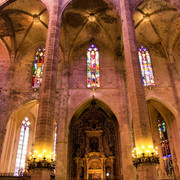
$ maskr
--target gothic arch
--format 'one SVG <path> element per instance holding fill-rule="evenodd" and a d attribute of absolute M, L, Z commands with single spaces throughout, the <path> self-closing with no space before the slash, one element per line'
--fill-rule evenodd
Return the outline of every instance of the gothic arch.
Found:
<path fill-rule="evenodd" d="M 115 0 L 101 0 L 105 2 L 106 2 L 106 3 L 111 5 L 113 8 L 114 9 L 116 10 L 119 15 L 121 14 L 118 12 L 119 7 L 119 3 L 115 2 Z M 74 3 L 72 2 L 76 0 L 67 0 L 67 1 L 62 8 L 62 14 L 64 14 L 64 13 L 68 8 L 71 4 L 72 3 Z"/>
<path fill-rule="evenodd" d="M 0 4 L 0 10 L 4 8 L 10 4 L 18 0 L 2 0 L 2 2 Z M 47 4 L 46 5 L 46 0 L 37 0 L 37 2 L 39 2 L 45 6 L 48 11 L 49 14 L 50 10 Z"/>
<path fill-rule="evenodd" d="M 71 118 L 71 122 L 69 124 L 69 129 L 72 122 L 73 119 L 77 117 L 84 112 L 86 108 L 87 109 L 90 103 L 93 99 L 90 99 L 86 100 L 78 105 L 78 106 L 73 114 L 73 116 Z M 107 104 L 108 103 L 106 103 L 99 99 L 95 98 L 94 99 L 99 106 L 110 116 L 114 116 L 113 115 L 115 116 L 115 114 L 112 110 Z M 119 124 L 118 125 L 119 127 Z"/>
<path fill-rule="evenodd" d="M 146 1 L 148 0 L 136 0 L 135 4 L 134 2 L 133 11 L 133 15 L 135 11 L 139 5 L 140 5 Z M 171 1 L 169 3 L 173 5 L 177 8 L 179 9 L 180 8 L 178 4 L 179 4 L 178 0 L 174 0 L 174 3 L 173 1 L 172 3 L 173 0 L 169 0 Z M 164 1 L 166 0 L 161 0 Z"/>
<path fill-rule="evenodd" d="M 6 1 L 0 8 L 2 8 L 2 12 L 1 19 L 6 18 L 5 21 L 2 26 L 2 33 L 1 37 L 11 53 L 12 58 L 18 59 L 26 53 L 28 48 L 33 45 L 40 41 L 46 40 L 46 36 L 48 25 L 49 10 L 47 8 L 48 6 L 40 0 L 40 1 L 35 0 L 27 1 L 28 0 L 22 1 L 15 0 L 13 1 Z M 36 11 L 32 11 L 31 9 L 35 9 L 33 8 L 36 7 Z M 21 36 L 19 33 L 19 29 L 21 29 Z M 9 41 L 11 41 L 11 45 L 10 46 Z M 23 20 L 19 17 L 23 17 Z M 7 38 L 3 38 L 6 37 L 7 35 Z M 19 24 L 18 26 L 16 25 Z"/>
<path fill-rule="evenodd" d="M 148 102 L 151 100 L 157 101 L 158 102 L 163 105 L 166 109 L 172 113 L 174 117 L 177 117 L 178 116 L 177 111 L 171 104 L 162 98 L 158 97 L 160 96 L 157 97 L 153 95 L 149 96 L 146 98 L 147 103 Z"/>
<path fill-rule="evenodd" d="M 33 148 L 32 144 L 34 143 L 35 135 L 36 123 L 38 110 L 38 106 L 39 104 L 37 100 L 33 100 L 25 102 L 15 109 L 10 116 L 8 122 L 6 126 L 5 137 L 4 141 L 3 146 L 2 152 L 0 160 L 0 171 L 3 172 L 8 172 L 14 174 L 15 166 L 16 155 L 18 146 L 19 132 L 20 134 L 21 123 L 25 117 L 29 117 L 28 118 L 31 124 L 30 129 L 30 134 L 29 138 L 28 147 L 27 151 L 30 152 L 34 149 Z M 12 151 L 15 150 L 14 152 Z"/>
<path fill-rule="evenodd" d="M 177 8 L 174 4 L 170 2 L 170 3 L 163 0 L 159 0 L 159 7 L 156 7 L 150 0 L 148 1 L 144 0 L 142 1 L 138 1 L 135 7 L 134 6 L 133 14 L 135 22 L 135 28 L 137 33 L 137 28 L 138 29 L 141 29 L 141 27 L 142 26 L 144 30 L 143 31 L 141 30 L 141 34 L 142 33 L 147 32 L 145 33 L 150 33 L 146 31 L 147 28 L 152 29 L 154 29 L 150 31 L 154 37 L 155 41 L 151 41 L 151 40 L 144 35 L 143 37 L 146 37 L 144 40 L 141 39 L 142 37 L 136 35 L 139 42 L 143 44 L 144 41 L 146 41 L 148 47 L 148 41 L 152 42 L 154 45 L 156 42 L 156 41 L 160 41 L 162 50 L 160 50 L 165 52 L 163 52 L 167 57 L 165 58 L 168 58 L 167 51 L 168 53 L 168 49 L 166 46 L 165 40 L 163 36 L 168 36 L 168 34 L 162 34 L 159 29 L 157 25 L 157 24 L 162 27 L 160 28 L 167 29 L 167 31 L 169 27 L 164 26 L 159 20 L 160 18 L 159 14 L 163 13 L 165 19 L 167 20 L 167 17 L 165 17 L 165 14 L 169 13 L 169 17 L 171 17 L 170 21 L 172 22 L 173 20 L 177 18 L 177 13 L 179 13 Z M 151 47 L 153 45 L 149 43 Z M 161 39 L 158 40 L 157 37 Z M 156 23 L 154 22 L 157 21 Z"/>
<path fill-rule="evenodd" d="M 71 120 L 69 127 L 69 170 L 70 178 L 78 178 L 79 176 L 82 178 L 87 178 L 91 176 L 96 170 L 101 178 L 104 178 L 105 173 L 106 169 L 102 169 L 102 162 L 99 160 L 104 158 L 104 164 L 105 168 L 107 164 L 109 173 L 114 177 L 119 177 L 120 175 L 113 170 L 113 166 L 116 170 L 120 165 L 119 137 L 119 127 L 118 122 L 115 116 L 109 107 L 102 102 L 97 99 L 92 99 L 87 101 L 78 108 Z M 84 162 L 83 158 L 87 157 L 87 161 Z M 78 169 L 75 170 L 75 164 L 77 165 Z M 80 158 L 78 162 L 74 159 Z M 88 168 L 86 169 L 84 165 L 85 163 Z M 79 168 L 84 170 L 80 171 L 78 170 Z M 109 158 L 113 159 L 111 162 Z M 92 167 L 90 166 L 92 162 Z M 108 168 L 111 167 L 110 170 Z"/>
<path fill-rule="evenodd" d="M 178 130 L 179 124 L 176 118 L 170 109 L 166 108 L 168 107 L 162 103 L 158 101 L 153 99 L 149 99 L 147 102 L 149 115 L 152 131 L 153 142 L 155 143 L 154 146 L 157 146 L 159 150 L 160 160 L 160 168 L 159 166 L 160 171 L 160 175 L 167 176 L 168 170 L 165 172 L 164 166 L 163 162 L 164 163 L 162 155 L 161 147 L 159 135 L 157 132 L 159 132 L 158 126 L 159 118 L 163 120 L 165 123 L 168 139 L 168 143 L 170 147 L 171 154 L 173 165 L 174 168 L 172 173 L 171 172 L 172 177 L 174 175 L 173 173 L 178 174 L 179 170 L 179 161 L 178 163 L 176 157 L 180 155 L 178 154 L 179 140 L 179 135 Z"/>
<path fill-rule="evenodd" d="M 81 52 L 88 47 L 93 43 L 96 44 L 96 42 L 101 45 L 101 47 L 109 48 L 116 57 L 118 43 L 114 37 L 121 37 L 121 23 L 119 14 L 115 8 L 115 2 L 101 0 L 95 1 L 78 1 L 69 1 L 63 6 L 62 11 L 61 34 L 60 43 L 60 47 L 64 53 L 65 59 L 68 60 L 74 56 Z M 111 25 L 111 28 L 107 29 L 107 25 Z M 73 18 L 73 22 L 69 20 Z"/>

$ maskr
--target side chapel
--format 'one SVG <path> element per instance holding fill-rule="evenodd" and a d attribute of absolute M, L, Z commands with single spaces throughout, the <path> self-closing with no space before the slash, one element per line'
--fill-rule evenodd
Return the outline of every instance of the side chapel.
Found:
<path fill-rule="evenodd" d="M 0 179 L 49 180 L 146 180 L 180 179 L 180 0 L 175 0 L 0 0 Z"/>

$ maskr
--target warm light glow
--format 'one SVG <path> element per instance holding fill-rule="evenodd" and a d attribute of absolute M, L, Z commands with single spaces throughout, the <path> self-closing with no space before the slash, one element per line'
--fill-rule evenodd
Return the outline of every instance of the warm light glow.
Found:
<path fill-rule="evenodd" d="M 150 20 L 150 16 L 147 12 L 143 17 L 144 22 L 145 21 L 149 21 Z"/>
<path fill-rule="evenodd" d="M 94 22 L 96 19 L 94 15 L 92 14 L 91 14 L 88 19 L 89 19 L 90 22 Z"/>
<path fill-rule="evenodd" d="M 30 152 L 29 155 L 28 159 L 30 159 L 28 160 L 34 159 L 35 162 L 46 160 L 47 162 L 51 162 L 53 159 L 55 162 L 55 156 L 57 155 L 51 152 L 49 152 L 45 149 L 43 150 L 39 151 L 41 150 L 35 150 L 33 154 Z"/>
<path fill-rule="evenodd" d="M 132 155 L 135 159 L 136 158 L 144 156 L 152 156 L 153 154 L 158 155 L 158 152 L 154 149 L 157 149 L 157 147 L 155 148 L 152 146 L 154 145 L 144 146 L 144 145 L 140 147 L 142 148 L 134 148 L 132 151 Z"/>
<path fill-rule="evenodd" d="M 38 23 L 40 19 L 40 16 L 36 14 L 34 14 L 33 17 L 33 21 L 34 23 Z"/>

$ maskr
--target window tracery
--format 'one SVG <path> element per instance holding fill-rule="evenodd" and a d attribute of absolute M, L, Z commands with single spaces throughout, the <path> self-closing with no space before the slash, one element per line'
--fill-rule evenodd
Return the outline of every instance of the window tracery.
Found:
<path fill-rule="evenodd" d="M 166 124 L 162 116 L 160 114 L 158 120 L 158 122 L 157 120 L 159 134 L 161 146 L 162 153 L 163 157 L 164 167 L 167 174 L 168 175 L 172 175 L 173 167 L 172 159 L 171 154 L 170 148 L 169 145 L 168 137 L 167 133 Z"/>
<path fill-rule="evenodd" d="M 97 48 L 93 43 L 88 49 L 87 52 L 87 87 L 100 87 L 100 81 L 99 64 L 99 52 Z"/>
<path fill-rule="evenodd" d="M 139 61 L 141 70 L 142 77 L 143 81 L 143 85 L 146 86 L 155 86 L 155 84 L 153 72 L 151 64 L 151 60 L 150 55 L 148 51 L 148 49 L 141 45 L 138 52 Z"/>
<path fill-rule="evenodd" d="M 13 173 L 17 176 L 22 176 L 25 166 L 25 163 L 27 151 L 28 144 L 29 132 L 30 123 L 28 118 L 26 116 L 25 118 L 22 122 L 19 138 L 18 148 L 17 152 L 15 168 L 15 173 Z"/>
<path fill-rule="evenodd" d="M 40 88 L 42 83 L 42 79 L 44 66 L 45 53 L 45 49 L 44 45 L 40 46 L 36 51 L 34 64 L 33 69 L 32 85 L 33 88 Z"/>

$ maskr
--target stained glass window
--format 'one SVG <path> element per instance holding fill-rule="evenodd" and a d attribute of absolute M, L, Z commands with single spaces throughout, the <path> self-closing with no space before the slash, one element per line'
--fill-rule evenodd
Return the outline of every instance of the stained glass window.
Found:
<path fill-rule="evenodd" d="M 43 45 L 39 47 L 36 51 L 34 64 L 33 69 L 32 87 L 34 88 L 38 88 L 41 87 L 42 81 L 43 72 L 44 66 L 45 50 L 45 48 Z"/>
<path fill-rule="evenodd" d="M 141 70 L 142 77 L 143 81 L 143 85 L 146 86 L 155 86 L 154 77 L 152 69 L 150 55 L 147 48 L 144 48 L 144 46 L 141 46 L 139 49 L 138 53 L 140 66 Z"/>
<path fill-rule="evenodd" d="M 87 87 L 100 87 L 100 81 L 99 64 L 99 52 L 95 45 L 93 44 L 88 48 L 87 53 Z"/>
<path fill-rule="evenodd" d="M 166 171 L 167 175 L 172 175 L 173 167 L 171 153 L 169 145 L 168 137 L 167 133 L 166 124 L 162 116 L 159 113 L 158 121 L 157 121 L 159 133 L 161 146 L 163 158 L 165 171 Z"/>
<path fill-rule="evenodd" d="M 26 156 L 28 143 L 29 132 L 29 128 L 30 124 L 29 119 L 26 117 L 22 122 L 22 124 L 20 132 L 18 147 L 16 159 L 15 169 L 15 173 L 13 173 L 17 176 L 22 176 L 24 171 L 25 165 Z"/>

